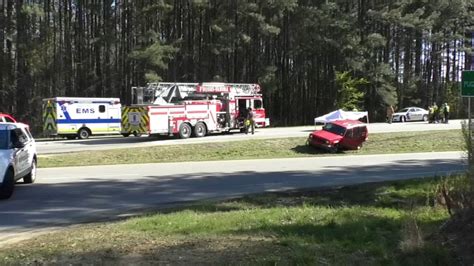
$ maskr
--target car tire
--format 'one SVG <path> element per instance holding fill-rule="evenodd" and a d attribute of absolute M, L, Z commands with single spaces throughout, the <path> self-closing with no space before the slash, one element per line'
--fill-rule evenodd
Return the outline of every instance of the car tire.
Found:
<path fill-rule="evenodd" d="M 423 120 L 424 122 L 428 121 L 428 116 L 427 115 L 423 115 L 422 121 Z"/>
<path fill-rule="evenodd" d="M 80 139 L 87 139 L 89 138 L 91 134 L 89 130 L 90 129 L 85 128 L 81 128 L 78 133 L 79 140 Z"/>
<path fill-rule="evenodd" d="M 36 179 L 36 174 L 37 164 L 36 159 L 34 159 L 32 164 L 32 168 L 30 172 L 24 177 L 23 178 L 24 183 L 29 184 L 34 183 Z"/>
<path fill-rule="evenodd" d="M 195 125 L 194 129 L 194 133 L 195 137 L 199 137 L 198 138 L 206 136 L 207 132 L 207 129 L 205 124 L 201 122 L 199 122 Z"/>
<path fill-rule="evenodd" d="M 130 133 L 122 133 L 121 135 L 124 137 L 129 137 L 130 135 Z"/>
<path fill-rule="evenodd" d="M 400 122 L 404 123 L 405 121 L 406 123 L 406 117 L 405 116 L 401 116 L 400 118 Z"/>
<path fill-rule="evenodd" d="M 14 173 L 12 169 L 8 169 L 6 173 L 2 184 L 0 186 L 0 199 L 6 199 L 10 198 L 13 193 L 14 189 L 15 182 L 14 177 Z"/>
<path fill-rule="evenodd" d="M 338 152 L 339 150 L 339 145 L 337 145 L 333 146 L 330 150 L 330 153 L 334 153 L 333 154 Z"/>
<path fill-rule="evenodd" d="M 180 125 L 179 132 L 179 138 L 184 139 L 186 139 L 190 137 L 192 132 L 191 126 L 187 123 L 183 123 Z"/>

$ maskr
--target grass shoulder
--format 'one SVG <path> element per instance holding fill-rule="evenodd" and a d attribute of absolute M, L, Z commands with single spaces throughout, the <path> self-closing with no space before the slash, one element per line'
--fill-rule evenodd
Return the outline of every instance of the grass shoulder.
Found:
<path fill-rule="evenodd" d="M 0 264 L 99 264 L 177 264 L 309 264 L 352 265 L 357 264 L 450 265 L 455 262 L 451 252 L 435 242 L 430 242 L 430 237 L 449 216 L 444 207 L 437 204 L 436 197 L 437 179 L 422 179 L 418 180 L 381 183 L 314 191 L 300 191 L 254 195 L 232 200 L 213 202 L 204 202 L 111 223 L 93 224 L 42 236 L 3 248 L 0 252 Z"/>
<path fill-rule="evenodd" d="M 323 156 L 332 156 L 334 155 L 306 146 L 306 138 L 284 138 L 280 139 L 264 139 L 218 143 L 211 143 L 180 145 L 159 146 L 98 151 L 93 151 L 39 156 L 39 167 L 55 167 L 101 165 L 122 164 L 156 163 L 165 162 L 200 161 L 225 160 L 287 158 Z M 460 130 L 444 131 L 404 132 L 371 134 L 362 149 L 358 151 L 344 151 L 338 155 L 399 153 L 445 151 L 455 151 L 462 150 L 463 140 Z"/>

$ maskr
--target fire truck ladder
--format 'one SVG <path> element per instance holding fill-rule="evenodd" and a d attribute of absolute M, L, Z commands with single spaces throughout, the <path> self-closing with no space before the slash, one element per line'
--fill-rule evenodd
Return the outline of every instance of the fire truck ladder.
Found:
<path fill-rule="evenodd" d="M 260 86 L 257 84 L 237 83 L 228 83 L 224 85 L 227 86 L 229 86 L 231 88 L 231 92 L 232 92 L 237 95 L 255 95 L 260 93 Z"/>
<path fill-rule="evenodd" d="M 197 93 L 204 94 L 229 93 L 235 96 L 244 95 L 256 95 L 260 93 L 260 87 L 258 84 L 242 83 L 220 83 L 216 82 L 198 83 L 186 83 L 164 82 L 157 83 L 150 83 L 145 87 L 132 87 L 132 93 L 138 95 L 138 103 L 151 102 L 157 104 L 171 103 L 173 99 L 178 99 L 183 98 L 188 95 Z"/>

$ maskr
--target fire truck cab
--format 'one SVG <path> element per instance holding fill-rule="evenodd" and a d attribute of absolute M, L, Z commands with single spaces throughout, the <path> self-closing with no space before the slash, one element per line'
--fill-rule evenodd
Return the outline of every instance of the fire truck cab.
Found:
<path fill-rule="evenodd" d="M 263 104 L 263 98 L 260 92 L 260 85 L 254 84 L 217 83 L 153 83 L 143 87 L 132 87 L 132 105 L 122 108 L 122 135 L 127 136 L 132 134 L 137 136 L 142 134 L 153 135 L 176 135 L 182 138 L 187 138 L 192 136 L 201 137 L 213 132 L 228 132 L 235 129 L 240 130 L 244 128 L 244 121 L 250 107 L 254 113 L 254 120 L 257 127 L 264 127 L 269 126 L 270 122 L 266 116 Z"/>

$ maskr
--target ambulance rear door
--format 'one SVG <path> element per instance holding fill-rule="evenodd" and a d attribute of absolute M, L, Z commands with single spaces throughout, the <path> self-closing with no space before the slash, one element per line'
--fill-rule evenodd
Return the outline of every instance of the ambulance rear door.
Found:
<path fill-rule="evenodd" d="M 121 129 L 121 105 L 119 104 L 110 104 L 108 110 L 108 131 L 111 133 L 120 133 Z"/>

